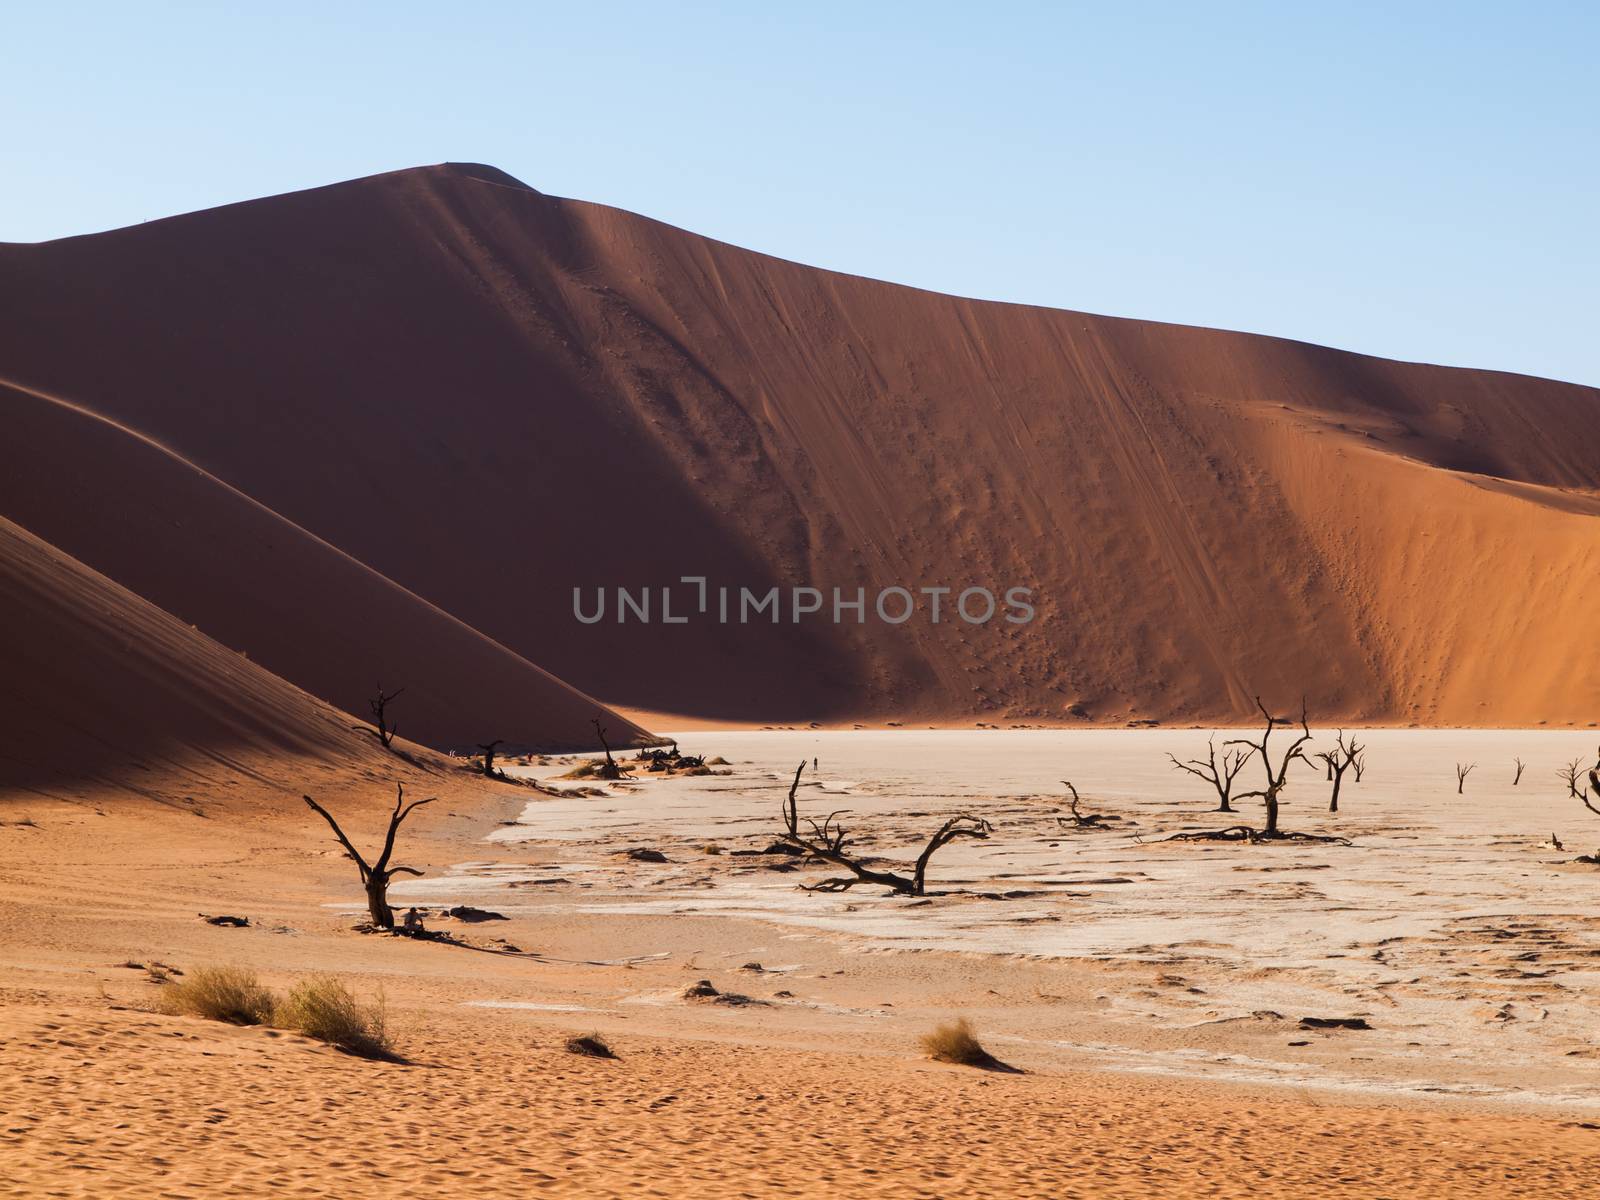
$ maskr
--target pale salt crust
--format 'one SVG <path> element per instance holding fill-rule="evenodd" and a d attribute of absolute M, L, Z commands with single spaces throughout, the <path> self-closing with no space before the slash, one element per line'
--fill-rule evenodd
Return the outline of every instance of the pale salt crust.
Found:
<path fill-rule="evenodd" d="M 1284 798 L 1283 828 L 1348 836 L 1354 845 L 1161 843 L 1171 833 L 1261 820 L 1259 801 L 1242 801 L 1238 816 L 1215 813 L 1215 794 L 1164 758 L 1203 756 L 1208 730 L 1164 729 L 1131 731 L 804 731 L 683 734 L 684 751 L 726 756 L 734 775 L 664 780 L 646 775 L 591 797 L 556 779 L 571 763 L 526 771 L 572 793 L 531 799 L 517 824 L 495 831 L 493 841 L 542 850 L 537 867 L 460 863 L 450 875 L 398 885 L 395 895 L 411 903 L 480 902 L 508 912 L 712 915 L 756 919 L 845 939 L 862 952 L 934 950 L 1149 965 L 1159 986 L 1130 988 L 1108 979 L 1105 1011 L 1135 1033 L 1141 1025 L 1284 1033 L 1248 1041 L 1249 1052 L 1138 1049 L 1109 1041 L 1050 1041 L 1109 1068 L 1377 1090 L 1419 1091 L 1593 1107 L 1600 1099 L 1600 869 L 1570 861 L 1600 846 L 1600 821 L 1567 794 L 1556 768 L 1573 757 L 1594 763 L 1596 731 L 1368 731 L 1365 781 L 1346 774 L 1339 815 L 1331 815 L 1321 766 L 1297 765 Z M 796 887 L 838 871 L 771 872 L 762 858 L 706 854 L 703 847 L 760 848 L 779 832 L 779 806 L 802 757 L 801 812 L 818 817 L 839 808 L 870 854 L 908 861 L 945 815 L 966 810 L 995 823 L 991 841 L 954 843 L 933 860 L 929 890 L 953 893 L 923 903 L 865 888 L 827 896 Z M 1262 1041 L 1283 1047 L 1304 1014 L 1364 1018 L 1372 1027 L 1338 1066 L 1260 1055 Z M 1125 818 L 1109 832 L 1062 830 L 1064 778 L 1077 784 L 1084 809 Z M 668 864 L 639 864 L 618 854 L 638 845 L 665 852 Z M 1260 786 L 1258 761 L 1240 775 L 1238 790 Z M 1458 797 L 1455 763 L 1478 763 Z M 1520 786 L 1512 786 L 1514 756 L 1528 763 Z M 1330 729 L 1310 749 L 1331 748 Z"/>

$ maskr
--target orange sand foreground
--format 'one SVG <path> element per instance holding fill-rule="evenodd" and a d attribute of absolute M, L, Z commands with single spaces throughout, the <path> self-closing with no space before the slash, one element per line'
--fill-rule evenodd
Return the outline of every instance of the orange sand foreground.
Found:
<path fill-rule="evenodd" d="M 1582 1194 L 1600 1175 L 1600 1122 L 1587 1113 L 1335 1096 L 1309 1088 L 1255 1089 L 1196 1080 L 1088 1072 L 1037 1048 L 990 1047 L 1027 1073 L 1005 1074 L 934 1064 L 921 1057 L 916 1037 L 955 1012 L 993 1030 L 1003 1011 L 1058 1003 L 1066 1023 L 1096 985 L 1068 963 L 935 952 L 862 954 L 841 937 L 796 942 L 759 920 L 569 911 L 451 929 L 484 949 L 513 943 L 539 958 L 355 934 L 335 903 L 358 901 L 350 867 L 278 783 L 238 787 L 223 807 L 12 799 L 0 813 L 0 1193 L 9 1196 L 520 1196 L 524 1195 L 1243 1196 L 1561 1196 Z M 356 1060 L 294 1035 L 154 1014 L 159 987 L 128 962 L 190 966 L 225 963 L 249 965 L 274 987 L 312 971 L 337 971 L 366 994 L 382 988 L 406 1066 Z M 440 875 L 453 864 L 531 854 L 481 840 L 531 799 L 528 790 L 474 781 L 436 766 L 428 786 L 442 796 L 406 837 L 407 858 Z M 373 779 L 322 773 L 316 788 L 369 841 L 382 824 Z M 790 990 L 797 1002 L 778 1006 L 698 1005 L 676 997 L 699 978 L 762 999 Z M 621 1056 L 606 1062 L 565 1053 L 565 1036 L 598 1029 Z M 804 957 L 804 970 L 777 977 L 742 967 Z M 211 927 L 197 913 L 247 914 L 248 929 Z M 833 1013 L 875 1010 L 841 1039 Z"/>

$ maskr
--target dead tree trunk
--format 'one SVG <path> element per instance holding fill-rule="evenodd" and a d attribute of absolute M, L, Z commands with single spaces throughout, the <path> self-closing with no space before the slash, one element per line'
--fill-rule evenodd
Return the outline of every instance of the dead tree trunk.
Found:
<path fill-rule="evenodd" d="M 1279 797 L 1287 782 L 1287 773 L 1294 760 L 1307 761 L 1302 747 L 1311 739 L 1304 700 L 1300 720 L 1302 733 L 1290 746 L 1275 771 L 1268 752 L 1270 735 L 1276 726 L 1290 724 L 1287 718 L 1276 718 L 1268 712 L 1257 696 L 1256 703 L 1267 724 L 1259 743 L 1241 739 L 1237 743 L 1248 747 L 1263 761 L 1267 784 L 1263 790 L 1243 793 L 1240 799 L 1258 796 L 1263 799 L 1266 810 L 1266 823 L 1261 836 L 1274 839 L 1279 836 Z"/>
<path fill-rule="evenodd" d="M 1580 799 L 1588 806 L 1587 792 L 1582 785 L 1584 770 L 1581 759 L 1574 759 L 1560 769 L 1560 776 L 1567 785 L 1571 796 Z M 1596 762 L 1589 772 L 1591 781 L 1594 779 L 1596 772 L 1600 772 L 1600 750 L 1597 750 Z"/>
<path fill-rule="evenodd" d="M 1123 818 L 1113 815 L 1094 813 L 1085 815 L 1080 812 L 1080 798 L 1076 788 L 1070 781 L 1062 780 L 1063 785 L 1070 791 L 1069 809 L 1071 818 L 1057 816 L 1056 821 L 1063 829 L 1106 829 Z"/>
<path fill-rule="evenodd" d="M 1477 765 L 1476 763 L 1465 764 L 1461 763 L 1457 763 L 1455 768 L 1458 785 L 1458 795 L 1464 794 L 1464 783 L 1465 779 Z"/>
<path fill-rule="evenodd" d="M 478 744 L 478 748 L 482 753 L 483 759 L 481 767 L 482 774 L 491 778 L 496 774 L 493 765 L 496 748 L 503 743 L 503 739 L 496 739 L 490 743 L 484 744 Z"/>
<path fill-rule="evenodd" d="M 387 722 L 386 707 L 406 689 L 402 687 L 391 693 L 385 693 L 380 683 L 377 691 L 377 695 L 369 699 L 369 707 L 372 713 L 373 728 L 363 725 L 351 726 L 354 730 L 374 736 L 383 748 L 391 748 L 393 739 L 396 733 L 396 726 Z"/>
<path fill-rule="evenodd" d="M 925 895 L 925 878 L 928 865 L 935 852 L 952 841 L 964 837 L 986 840 L 992 831 L 990 824 L 984 820 L 965 815 L 959 815 L 949 819 L 931 838 L 915 862 L 912 894 L 919 896 Z"/>
<path fill-rule="evenodd" d="M 1169 752 L 1168 756 L 1175 769 L 1187 772 L 1203 779 L 1217 792 L 1219 800 L 1218 812 L 1233 812 L 1231 805 L 1231 791 L 1235 777 L 1252 756 L 1246 751 L 1229 751 L 1225 748 L 1219 762 L 1214 734 L 1208 740 L 1208 759 L 1181 761 Z"/>
<path fill-rule="evenodd" d="M 1600 761 L 1596 766 L 1588 772 L 1588 788 L 1580 791 L 1579 798 L 1587 809 L 1596 815 L 1600 815 Z M 1600 866 L 1600 848 L 1591 855 L 1578 855 L 1577 862 Z M 1553 833 L 1552 840 L 1558 850 L 1562 848 Z M 1591 801 L 1589 793 L 1592 789 L 1595 799 Z"/>
<path fill-rule="evenodd" d="M 1583 799 L 1584 795 L 1578 784 L 1582 774 L 1582 759 L 1575 759 L 1561 767 L 1559 774 L 1562 780 L 1568 786 L 1570 797 Z"/>
<path fill-rule="evenodd" d="M 611 780 L 620 780 L 623 776 L 623 771 L 612 755 L 606 736 L 606 731 L 597 717 L 591 720 L 605 753 L 605 763 L 598 768 L 597 773 L 600 778 Z"/>
<path fill-rule="evenodd" d="M 1339 730 L 1335 751 L 1323 752 L 1316 756 L 1327 764 L 1328 778 L 1333 782 L 1329 812 L 1339 812 L 1339 800 L 1344 772 L 1356 765 L 1364 749 L 1352 736 L 1347 743 L 1343 730 Z M 1359 781 L 1359 768 L 1356 776 Z"/>
<path fill-rule="evenodd" d="M 397 796 L 382 849 L 377 859 L 370 866 L 348 839 L 332 815 L 308 795 L 303 796 L 304 801 L 328 823 L 347 855 L 357 866 L 366 896 L 372 924 L 388 931 L 394 929 L 394 917 L 387 900 L 387 889 L 393 877 L 399 874 L 421 876 L 424 872 L 410 867 L 389 865 L 399 827 L 408 815 L 417 808 L 432 802 L 435 797 L 404 804 L 403 785 L 397 785 Z"/>
<path fill-rule="evenodd" d="M 1525 769 L 1525 763 L 1518 757 L 1514 759 L 1515 769 L 1513 782 L 1513 786 L 1518 786 Z"/>
<path fill-rule="evenodd" d="M 796 794 L 806 763 L 802 760 L 796 772 L 793 782 L 790 787 L 784 807 L 784 816 L 787 836 L 790 840 L 799 843 L 801 836 L 798 820 L 797 798 Z"/>
<path fill-rule="evenodd" d="M 843 891 L 861 882 L 887 887 L 895 893 L 917 896 L 925 895 L 927 868 L 934 854 L 945 845 L 960 838 L 988 839 L 993 829 L 986 820 L 962 814 L 949 818 L 930 839 L 915 862 L 911 876 L 868 866 L 847 850 L 847 830 L 837 821 L 843 810 L 828 814 L 821 826 L 809 819 L 810 835 L 803 834 L 799 828 L 796 793 L 801 773 L 805 765 L 802 760 L 784 807 L 786 833 L 790 840 L 813 856 L 849 870 L 853 877 L 829 879 L 807 887 L 808 891 L 831 892 Z"/>

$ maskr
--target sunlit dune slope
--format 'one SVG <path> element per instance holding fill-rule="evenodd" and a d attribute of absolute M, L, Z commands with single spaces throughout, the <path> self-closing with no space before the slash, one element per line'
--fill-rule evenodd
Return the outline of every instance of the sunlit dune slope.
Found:
<path fill-rule="evenodd" d="M 1600 674 L 1580 665 L 1600 629 L 1592 588 L 1600 563 L 1600 391 L 1524 377 L 1383 361 L 1283 340 L 949 297 L 779 261 L 613 209 L 545 196 L 490 168 L 448 165 L 386 175 L 43 245 L 0 247 L 0 292 L 16 318 L 0 325 L 0 375 L 130 428 L 489 640 L 608 702 L 730 719 L 1074 720 L 1073 716 L 1209 721 L 1249 716 L 1258 691 L 1282 708 L 1303 694 L 1324 719 L 1482 724 L 1587 721 L 1600 711 Z M 572 590 L 670 585 L 688 574 L 736 588 L 1031 587 L 1038 616 L 1031 624 L 940 622 L 748 625 L 576 622 Z M 105 572 L 252 654 L 269 621 L 227 631 L 228 600 L 172 558 L 156 580 L 83 526 L 118 490 L 80 477 L 81 513 L 43 478 L 0 496 L 0 508 Z M 304 597 L 291 619 L 329 627 L 304 641 L 320 656 L 352 623 Z M 280 656 L 273 669 L 308 687 L 309 666 Z M 476 717 L 480 737 L 517 735 Z"/>

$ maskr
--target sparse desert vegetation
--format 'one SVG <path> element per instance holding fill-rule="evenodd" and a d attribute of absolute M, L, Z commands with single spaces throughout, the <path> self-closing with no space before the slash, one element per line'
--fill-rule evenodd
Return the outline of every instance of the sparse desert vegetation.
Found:
<path fill-rule="evenodd" d="M 388 1032 L 386 1006 L 381 993 L 370 1003 L 360 1001 L 343 981 L 333 976 L 317 975 L 296 983 L 273 1009 L 273 1024 L 326 1043 L 356 1056 L 391 1061 L 398 1059 Z"/>
<path fill-rule="evenodd" d="M 564 1048 L 567 1052 L 583 1056 L 615 1060 L 618 1056 L 605 1040 L 597 1033 L 569 1037 L 564 1043 Z"/>
<path fill-rule="evenodd" d="M 260 984 L 254 972 L 235 966 L 198 967 L 176 982 L 163 975 L 158 1008 L 169 1015 L 182 1015 L 246 1026 L 267 1024 L 273 1021 L 275 1002 L 273 994 Z"/>
<path fill-rule="evenodd" d="M 385 1005 L 381 993 L 373 1003 L 361 1002 L 344 981 L 330 975 L 313 975 L 296 983 L 281 998 L 261 984 L 255 972 L 239 966 L 203 966 L 190 971 L 180 980 L 164 979 L 156 1009 L 169 1015 L 189 1016 L 243 1026 L 267 1025 L 301 1034 L 356 1056 L 388 1061 L 399 1061 L 388 1031 Z"/>
<path fill-rule="evenodd" d="M 920 1044 L 925 1053 L 934 1061 L 993 1070 L 1015 1070 L 992 1055 L 979 1041 L 968 1018 L 961 1017 L 938 1025 L 930 1032 L 921 1037 Z"/>

